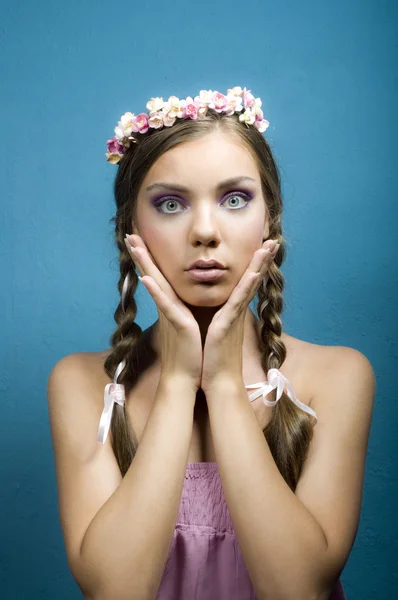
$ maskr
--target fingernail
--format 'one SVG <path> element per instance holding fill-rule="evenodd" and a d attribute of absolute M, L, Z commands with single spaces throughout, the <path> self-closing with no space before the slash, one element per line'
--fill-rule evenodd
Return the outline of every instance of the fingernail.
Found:
<path fill-rule="evenodd" d="M 136 251 L 134 247 L 130 244 L 127 238 L 125 238 L 125 243 L 128 250 L 135 258 L 136 256 Z"/>
<path fill-rule="evenodd" d="M 130 234 L 126 234 L 125 238 L 128 242 L 130 245 L 131 247 L 133 244 L 133 239 L 132 241 L 131 236 Z"/>

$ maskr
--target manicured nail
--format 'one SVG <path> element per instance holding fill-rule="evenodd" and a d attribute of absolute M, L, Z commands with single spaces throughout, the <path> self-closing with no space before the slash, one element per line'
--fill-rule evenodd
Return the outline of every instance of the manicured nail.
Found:
<path fill-rule="evenodd" d="M 125 243 L 128 250 L 135 258 L 136 256 L 136 251 L 134 247 L 130 244 L 127 238 L 125 238 Z"/>

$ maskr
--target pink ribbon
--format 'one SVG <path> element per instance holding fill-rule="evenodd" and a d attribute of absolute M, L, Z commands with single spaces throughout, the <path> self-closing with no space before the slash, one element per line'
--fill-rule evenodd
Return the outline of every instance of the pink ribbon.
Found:
<path fill-rule="evenodd" d="M 292 401 L 301 409 L 314 417 L 318 421 L 315 411 L 308 406 L 297 399 L 289 381 L 278 369 L 270 368 L 267 374 L 267 381 L 251 384 L 244 387 L 249 388 L 261 388 L 253 392 L 248 396 L 251 402 L 262 395 L 264 404 L 270 407 L 275 406 L 275 405 L 281 397 L 285 387 L 287 388 L 287 394 Z M 266 396 L 274 389 L 277 389 L 276 400 L 272 401 L 266 400 Z"/>
<path fill-rule="evenodd" d="M 126 364 L 124 360 L 118 365 L 117 371 L 116 369 L 113 383 L 110 383 L 105 386 L 104 397 L 104 408 L 101 416 L 97 438 L 97 441 L 104 444 L 108 434 L 111 422 L 113 409 L 115 402 L 122 406 L 125 404 L 125 389 L 123 384 L 118 384 L 117 381 L 118 377 Z"/>

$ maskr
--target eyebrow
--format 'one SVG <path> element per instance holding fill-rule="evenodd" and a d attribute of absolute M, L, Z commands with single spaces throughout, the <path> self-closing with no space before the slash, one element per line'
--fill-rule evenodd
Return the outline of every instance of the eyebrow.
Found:
<path fill-rule="evenodd" d="M 171 189 L 187 193 L 189 192 L 189 189 L 176 183 L 170 182 L 158 182 L 151 185 L 146 188 L 146 192 L 149 192 L 155 189 Z M 250 181 L 256 183 L 256 180 L 250 177 L 246 176 L 240 176 L 236 177 L 230 178 L 219 183 L 216 188 L 217 191 L 221 190 L 232 185 L 235 185 L 243 181 Z"/>

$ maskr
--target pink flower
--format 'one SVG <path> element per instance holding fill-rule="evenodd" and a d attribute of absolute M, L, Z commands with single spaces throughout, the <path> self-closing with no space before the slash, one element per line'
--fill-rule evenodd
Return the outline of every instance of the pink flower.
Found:
<path fill-rule="evenodd" d="M 146 113 L 141 113 L 134 117 L 133 120 L 133 126 L 132 131 L 137 132 L 143 133 L 147 132 L 149 128 L 148 119 L 148 114 Z"/>
<path fill-rule="evenodd" d="M 263 112 L 259 106 L 254 106 L 252 109 L 252 111 L 255 115 L 255 119 L 256 121 L 260 121 L 263 120 Z"/>
<path fill-rule="evenodd" d="M 258 129 L 260 133 L 264 132 L 268 127 L 269 126 L 269 122 L 265 119 L 261 121 L 255 121 L 254 126 Z"/>
<path fill-rule="evenodd" d="M 214 92 L 213 94 L 211 103 L 209 104 L 209 108 L 211 108 L 215 110 L 220 113 L 221 112 L 227 108 L 228 104 L 227 97 L 223 94 L 219 92 Z"/>
<path fill-rule="evenodd" d="M 194 120 L 196 120 L 198 117 L 199 103 L 194 101 L 192 97 L 187 97 L 183 107 L 183 118 L 190 118 Z"/>
<path fill-rule="evenodd" d="M 121 145 L 117 140 L 115 136 L 107 141 L 108 152 L 114 154 L 123 153 L 124 151 L 124 147 L 125 146 Z"/>
<path fill-rule="evenodd" d="M 255 106 L 255 99 L 253 95 L 251 94 L 250 90 L 246 90 L 246 88 L 244 88 L 243 91 L 243 103 L 245 108 L 248 108 L 253 106 L 254 104 Z"/>

